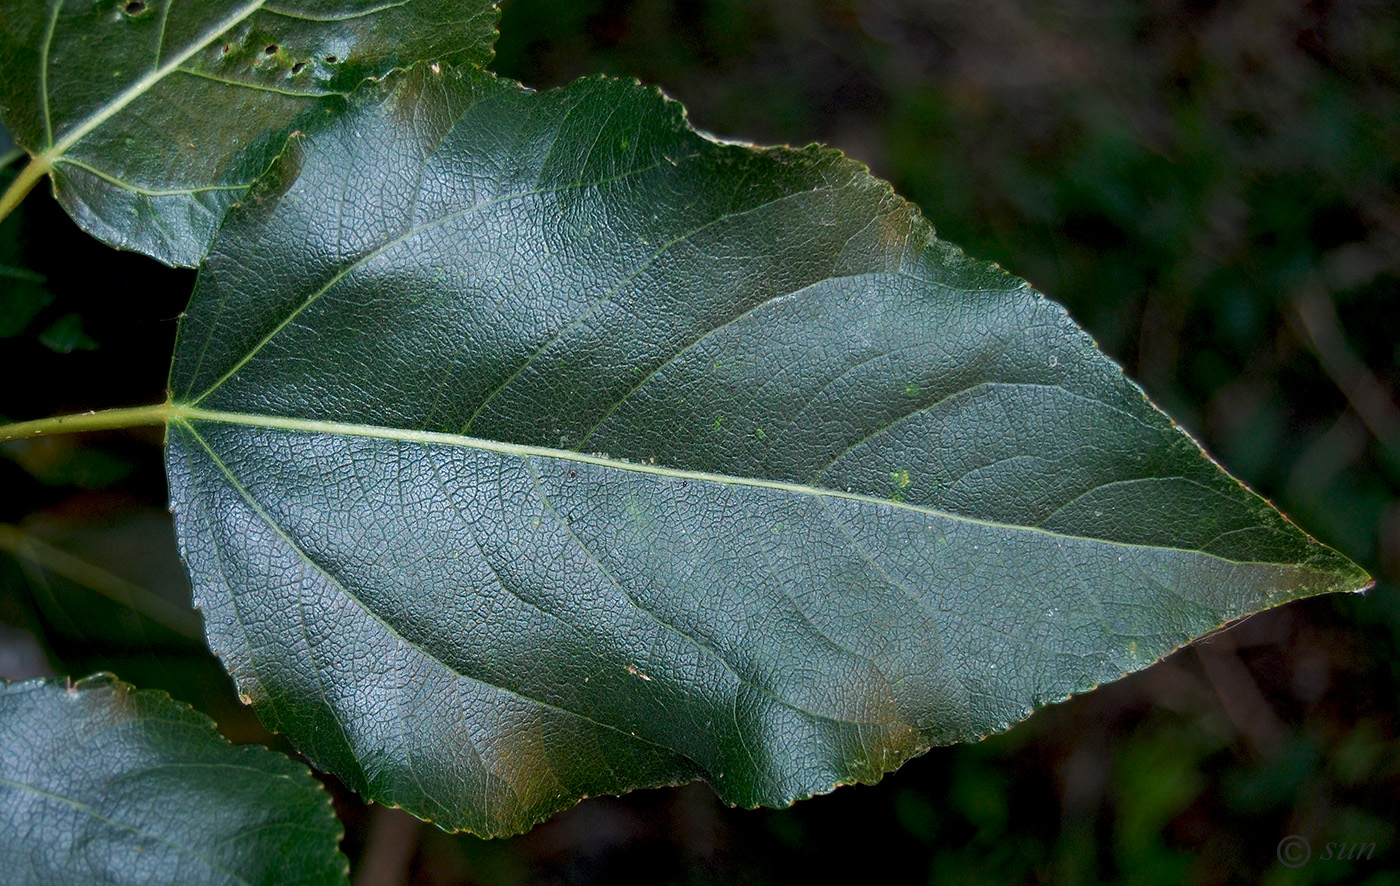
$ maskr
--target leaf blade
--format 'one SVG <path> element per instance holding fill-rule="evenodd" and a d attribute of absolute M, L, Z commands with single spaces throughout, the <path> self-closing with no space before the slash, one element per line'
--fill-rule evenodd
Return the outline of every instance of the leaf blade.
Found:
<path fill-rule="evenodd" d="M 1145 665 L 1232 618 L 1288 598 L 1364 585 L 1364 573 L 1308 538 L 1217 467 L 1054 305 L 999 269 L 966 259 L 860 166 L 822 149 L 762 151 L 707 142 L 688 129 L 677 107 L 630 84 L 594 79 L 541 95 L 478 74 L 416 70 L 362 99 L 337 129 L 309 137 L 223 230 L 183 325 L 171 382 L 180 415 L 168 454 L 177 519 L 215 647 L 269 722 L 359 789 L 455 828 L 512 833 L 582 796 L 703 777 L 730 803 L 779 805 L 855 780 L 871 780 L 933 744 L 981 737 L 1048 703 Z M 328 227 L 320 210 L 331 193 L 349 219 Z"/>

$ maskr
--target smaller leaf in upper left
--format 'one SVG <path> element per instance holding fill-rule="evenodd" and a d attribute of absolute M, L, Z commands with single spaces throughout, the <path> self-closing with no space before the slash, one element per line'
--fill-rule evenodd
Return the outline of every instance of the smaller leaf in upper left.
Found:
<path fill-rule="evenodd" d="M 12 192 L 0 196 L 0 218 L 47 173 L 52 175 L 56 197 L 82 229 L 110 245 L 143 252 L 169 265 L 197 265 L 225 213 L 280 151 L 299 121 L 333 108 L 358 85 L 419 62 L 483 65 L 492 57 L 497 15 L 495 0 L 223 0 L 0 0 L 0 115 L 15 143 L 33 157 Z"/>

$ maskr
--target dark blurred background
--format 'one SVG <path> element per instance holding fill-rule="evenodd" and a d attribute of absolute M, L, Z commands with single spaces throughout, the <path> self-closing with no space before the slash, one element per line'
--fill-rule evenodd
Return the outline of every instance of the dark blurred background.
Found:
<path fill-rule="evenodd" d="M 359 884 L 783 883 L 819 875 L 936 883 L 1400 883 L 1400 406 L 1400 5 L 1393 2 L 996 0 L 513 0 L 505 5 L 496 71 L 542 88 L 601 71 L 654 83 L 685 103 L 697 128 L 758 143 L 829 142 L 863 161 L 920 207 L 945 237 L 1008 268 L 1062 302 L 1147 391 L 1225 465 L 1318 537 L 1360 562 L 1379 579 L 1370 593 L 1306 601 L 1252 618 L 1141 673 L 1041 713 L 1000 737 L 928 753 L 874 787 L 850 787 L 786 810 L 728 810 L 703 785 L 587 801 L 519 839 L 489 842 L 440 832 L 398 813 L 365 806 L 332 782 Z M 0 675 L 112 671 L 141 686 L 164 688 L 214 715 L 231 738 L 285 747 L 241 707 L 180 607 L 189 601 L 167 514 L 157 431 L 46 439 L 0 447 L 0 524 L 0 584 Z M 106 249 L 78 232 L 47 195 L 37 191 L 0 230 L 0 415 L 11 419 L 161 401 L 176 322 L 193 276 Z M 1296 870 L 1278 863 L 1276 847 L 1289 834 L 1310 840 L 1314 858 Z"/>

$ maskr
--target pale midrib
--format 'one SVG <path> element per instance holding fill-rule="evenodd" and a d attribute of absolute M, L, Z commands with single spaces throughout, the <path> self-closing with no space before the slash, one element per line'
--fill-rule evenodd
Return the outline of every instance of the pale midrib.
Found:
<path fill-rule="evenodd" d="M 114 98 L 57 142 L 53 144 L 40 155 L 40 159 L 52 163 L 62 156 L 75 144 L 121 111 L 221 35 L 261 9 L 267 0 L 255 0 L 213 26 L 191 42 L 187 48 L 164 64 L 153 69 Z M 43 96 L 47 108 L 47 88 Z M 44 48 L 47 57 L 47 43 L 51 42 L 51 35 Z"/>
<path fill-rule="evenodd" d="M 998 522 L 867 494 L 761 478 L 743 477 L 621 460 L 607 456 L 437 432 L 392 428 L 383 426 L 208 410 L 176 403 L 161 408 L 170 421 L 201 421 L 303 433 L 388 440 L 397 442 L 465 448 L 522 458 L 554 459 L 665 478 L 755 488 L 820 498 L 845 500 L 913 513 L 932 518 L 1004 531 L 1021 532 L 1069 541 L 1101 544 L 1123 549 L 1176 552 L 1236 565 L 1318 570 L 1303 563 L 1233 560 L 1205 551 L 1168 546 L 1133 543 L 1057 532 L 1036 526 Z"/>

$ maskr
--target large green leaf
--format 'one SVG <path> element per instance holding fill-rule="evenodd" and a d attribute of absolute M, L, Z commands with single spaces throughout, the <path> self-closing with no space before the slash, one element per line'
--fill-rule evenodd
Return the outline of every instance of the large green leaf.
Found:
<path fill-rule="evenodd" d="M 82 228 L 113 246 L 142 251 L 170 264 L 197 265 L 225 212 L 275 156 L 298 120 L 332 106 L 361 82 L 422 59 L 482 64 L 491 58 L 497 12 L 491 0 L 211 0 L 0 0 L 0 114 L 18 144 L 33 155 L 33 173 L 51 169 L 57 197 Z"/>
<path fill-rule="evenodd" d="M 1033 709 L 1136 669 L 1236 617 L 1291 598 L 1364 586 L 1365 573 L 1306 536 L 1210 461 L 1055 305 L 997 267 L 967 259 L 863 167 L 825 148 L 762 150 L 711 142 L 688 129 L 679 106 L 633 84 L 596 78 L 542 94 L 475 72 L 415 70 L 359 95 L 348 115 L 294 146 L 225 226 L 205 265 L 176 346 L 168 462 L 176 518 L 211 643 L 268 724 L 357 789 L 450 827 L 495 834 L 517 831 L 584 796 L 704 778 L 730 803 L 779 805 L 853 781 L 872 781 L 931 745 L 978 738 L 1026 717 Z"/>
<path fill-rule="evenodd" d="M 0 684 L 0 858 L 4 859 L 6 884 L 266 884 L 332 884 L 347 881 L 348 864 L 337 848 L 341 829 L 332 812 L 329 796 L 303 765 L 259 746 L 233 747 L 218 734 L 211 720 L 160 692 L 138 691 L 103 674 L 69 685 L 64 681 Z"/>

